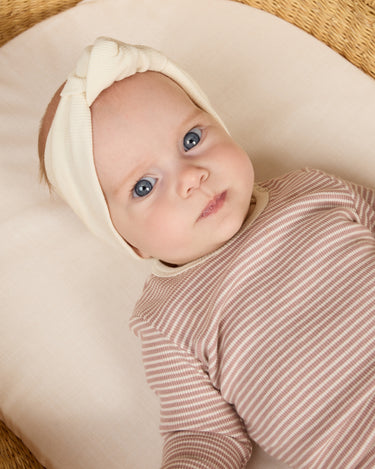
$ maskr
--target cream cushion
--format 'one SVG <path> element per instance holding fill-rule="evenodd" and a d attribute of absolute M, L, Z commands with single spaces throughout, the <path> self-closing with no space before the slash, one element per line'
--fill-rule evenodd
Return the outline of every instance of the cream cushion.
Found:
<path fill-rule="evenodd" d="M 50 198 L 47 190 L 38 183 L 36 139 L 40 118 L 51 96 L 72 68 L 82 49 L 100 35 L 112 36 L 127 42 L 146 44 L 161 50 L 188 71 L 204 89 L 234 137 L 244 146 L 253 160 L 258 180 L 306 165 L 320 168 L 368 185 L 375 185 L 375 82 L 324 45 L 296 28 L 266 13 L 226 0 L 86 0 L 75 7 L 32 28 L 0 49 L 0 188 L 1 194 L 0 231 L 1 261 L 0 282 L 0 418 L 23 439 L 40 461 L 49 469 L 156 469 L 160 466 L 161 443 L 158 433 L 158 402 L 145 383 L 138 343 L 128 330 L 128 319 L 150 266 L 122 256 L 93 237 L 58 197 Z M 267 469 L 285 467 L 257 449 L 248 467 Z"/>

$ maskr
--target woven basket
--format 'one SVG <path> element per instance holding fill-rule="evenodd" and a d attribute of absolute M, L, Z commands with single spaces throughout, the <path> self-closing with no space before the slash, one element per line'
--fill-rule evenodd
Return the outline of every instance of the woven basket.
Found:
<path fill-rule="evenodd" d="M 375 78 L 375 0 L 234 0 L 242 3 L 267 11 L 301 28 L 326 44 L 374 78 Z M 77 4 L 80 0 L 0 0 L 0 46 L 30 27 L 48 17 L 58 13 Z M 0 420 L 0 469 L 43 469 L 30 452 L 16 436 Z"/>
<path fill-rule="evenodd" d="M 81 0 L 0 0 L 0 46 L 12 38 L 39 22 L 68 8 L 76 4 Z"/>
<path fill-rule="evenodd" d="M 267 11 L 301 28 L 323 42 L 374 78 L 375 78 L 375 0 L 236 0 L 242 3 Z"/>
<path fill-rule="evenodd" d="M 0 468 L 3 469 L 44 469 L 43 468 L 23 443 L 6 427 L 4 423 L 0 421 Z"/>

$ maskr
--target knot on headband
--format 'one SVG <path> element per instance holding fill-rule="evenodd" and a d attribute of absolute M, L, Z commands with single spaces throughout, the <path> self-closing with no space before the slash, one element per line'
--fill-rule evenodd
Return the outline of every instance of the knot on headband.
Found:
<path fill-rule="evenodd" d="M 92 138 L 91 105 L 103 90 L 111 86 L 114 82 L 148 70 L 162 73 L 179 84 L 195 103 L 204 110 L 212 115 L 224 126 L 198 85 L 182 70 L 160 52 L 146 46 L 130 45 L 113 39 L 101 37 L 84 50 L 75 67 L 69 76 L 60 96 L 60 100 L 47 139 L 45 153 L 45 165 L 48 179 L 60 195 L 71 207 L 93 233 L 113 245 L 124 249 L 134 257 L 140 258 L 131 247 L 118 233 L 112 223 L 108 208 L 95 170 Z"/>
<path fill-rule="evenodd" d="M 166 57 L 158 51 L 145 46 L 136 46 L 123 43 L 106 38 L 100 38 L 96 40 L 95 44 L 86 48 L 78 61 L 75 69 L 71 74 L 61 96 L 66 96 L 78 94 L 85 92 L 87 103 L 90 106 L 102 91 L 112 85 L 114 81 L 118 81 L 135 74 L 144 72 L 148 70 L 158 71 L 162 72 L 168 61 Z"/>

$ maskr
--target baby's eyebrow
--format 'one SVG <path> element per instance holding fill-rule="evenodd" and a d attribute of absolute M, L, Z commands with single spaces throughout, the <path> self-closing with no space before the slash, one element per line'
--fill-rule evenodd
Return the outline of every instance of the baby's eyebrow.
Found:
<path fill-rule="evenodd" d="M 189 127 L 204 111 L 200 108 L 199 108 L 197 104 L 194 103 L 195 106 L 193 110 L 182 122 L 181 127 L 182 129 L 186 129 L 186 127 Z M 187 129 L 190 130 L 190 129 L 191 128 Z"/>
<path fill-rule="evenodd" d="M 112 190 L 113 194 L 117 196 L 117 195 L 121 194 L 124 190 L 133 188 L 134 185 L 146 170 L 146 166 L 142 161 L 124 175 L 117 181 Z"/>

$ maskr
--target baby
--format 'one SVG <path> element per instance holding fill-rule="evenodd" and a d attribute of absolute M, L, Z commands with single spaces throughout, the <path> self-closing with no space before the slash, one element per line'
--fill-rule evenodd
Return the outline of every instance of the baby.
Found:
<path fill-rule="evenodd" d="M 102 37 L 85 50 L 76 67 L 50 103 L 43 120 L 38 143 L 42 176 L 69 204 L 95 234 L 139 259 L 154 258 L 153 270 L 130 320 L 131 328 L 141 341 L 147 380 L 161 401 L 161 430 L 164 440 L 162 468 L 243 468 L 251 456 L 251 439 L 276 458 L 295 468 L 374 469 L 375 465 L 375 190 L 350 183 L 317 170 L 301 170 L 255 185 L 253 167 L 245 151 L 236 144 L 196 83 L 161 53 L 145 47 L 128 45 Z"/>

